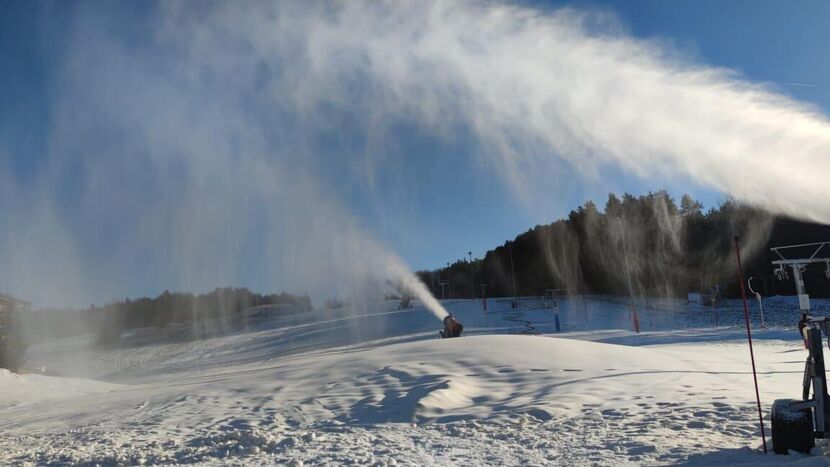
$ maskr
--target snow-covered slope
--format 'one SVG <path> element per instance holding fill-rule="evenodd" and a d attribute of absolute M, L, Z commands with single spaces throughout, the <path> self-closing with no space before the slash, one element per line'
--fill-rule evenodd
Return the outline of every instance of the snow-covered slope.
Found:
<path fill-rule="evenodd" d="M 492 311 L 485 316 L 477 303 L 455 302 L 449 305 L 470 331 L 459 339 L 436 339 L 437 321 L 425 319 L 425 310 L 384 311 L 368 316 L 313 317 L 307 322 L 274 323 L 249 332 L 207 340 L 81 353 L 82 339 L 35 349 L 34 362 L 50 367 L 82 354 L 84 362 L 63 366 L 69 374 L 83 374 L 91 379 L 1 373 L 0 463 L 74 464 L 141 463 L 265 464 L 278 463 L 443 464 L 658 463 L 823 462 L 821 457 L 759 455 L 760 441 L 747 347 L 739 328 L 656 330 L 637 335 L 623 329 L 598 331 L 598 325 L 558 336 L 510 334 L 527 328 L 517 318 L 545 330 L 552 322 L 549 310 Z M 798 396 L 804 354 L 794 332 L 780 329 L 757 332 L 756 349 L 765 414 L 773 398 Z M 626 324 L 624 308 L 608 302 L 592 302 L 593 317 L 620 315 L 611 322 Z M 579 319 L 563 313 L 563 323 Z"/>

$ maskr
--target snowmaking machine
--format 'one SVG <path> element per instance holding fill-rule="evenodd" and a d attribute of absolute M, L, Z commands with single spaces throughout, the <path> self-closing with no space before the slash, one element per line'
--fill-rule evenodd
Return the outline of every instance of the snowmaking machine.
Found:
<path fill-rule="evenodd" d="M 797 292 L 801 317 L 798 324 L 798 328 L 808 352 L 803 377 L 801 400 L 789 399 L 779 399 L 774 401 L 771 410 L 772 439 L 774 453 L 786 454 L 791 450 L 805 453 L 810 451 L 815 444 L 815 438 L 823 439 L 830 436 L 830 396 L 828 392 L 822 343 L 822 333 L 827 337 L 830 346 L 830 317 L 815 317 L 810 315 L 810 299 L 805 290 L 804 281 L 804 273 L 808 265 L 825 263 L 825 276 L 830 280 L 830 259 L 827 255 L 830 251 L 830 242 L 821 242 L 772 248 L 771 250 L 779 259 L 773 261 L 775 275 L 778 280 L 788 280 L 791 272 Z M 789 259 L 784 256 L 787 251 L 805 251 L 809 255 L 796 259 Z M 825 252 L 824 256 L 819 256 L 823 249 Z"/>
<path fill-rule="evenodd" d="M 443 320 L 444 329 L 439 332 L 440 338 L 445 338 L 460 337 L 463 330 L 463 325 L 458 321 L 454 318 L 452 314 L 448 314 Z"/>

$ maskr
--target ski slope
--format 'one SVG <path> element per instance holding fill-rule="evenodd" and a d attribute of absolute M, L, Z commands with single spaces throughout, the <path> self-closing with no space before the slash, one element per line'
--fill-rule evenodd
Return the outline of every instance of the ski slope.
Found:
<path fill-rule="evenodd" d="M 238 334 L 188 342 L 164 342 L 157 338 L 116 350 L 93 350 L 89 335 L 30 348 L 32 368 L 45 367 L 46 375 L 0 372 L 0 464 L 73 465 L 119 464 L 288 465 L 358 464 L 371 465 L 418 465 L 665 464 L 669 463 L 826 465 L 827 446 L 821 442 L 811 455 L 763 456 L 744 330 L 734 325 L 743 313 L 733 306 L 720 312 L 716 328 L 711 310 L 669 302 L 642 304 L 642 334 L 631 333 L 625 301 L 606 297 L 562 300 L 558 334 L 552 309 L 543 309 L 539 301 L 525 300 L 517 311 L 506 302 L 490 301 L 487 313 L 478 301 L 445 301 L 445 306 L 466 325 L 461 339 L 437 339 L 438 321 L 422 307 L 395 311 L 394 304 L 364 315 L 351 310 L 320 311 L 261 322 Z M 798 397 L 805 353 L 794 329 L 781 326 L 791 317 L 790 299 L 776 299 L 766 321 L 782 324 L 753 334 L 765 417 L 774 398 Z"/>

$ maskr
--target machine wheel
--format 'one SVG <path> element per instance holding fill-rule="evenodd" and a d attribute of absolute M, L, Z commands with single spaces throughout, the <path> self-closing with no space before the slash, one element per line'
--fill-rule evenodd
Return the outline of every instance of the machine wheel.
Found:
<path fill-rule="evenodd" d="M 772 437 L 773 449 L 776 454 L 788 454 L 789 449 L 807 454 L 814 445 L 812 413 L 809 408 L 799 409 L 791 409 L 792 405 L 804 402 L 799 400 L 787 399 L 774 400 L 771 411 Z"/>

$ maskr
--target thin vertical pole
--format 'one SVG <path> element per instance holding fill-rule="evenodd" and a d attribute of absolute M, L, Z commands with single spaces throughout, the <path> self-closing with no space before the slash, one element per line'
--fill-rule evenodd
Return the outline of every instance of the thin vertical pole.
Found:
<path fill-rule="evenodd" d="M 739 237 L 735 236 L 734 238 L 739 278 L 740 289 L 743 303 L 746 327 L 750 353 L 757 406 L 763 446 L 765 455 L 767 450 L 763 420 L 756 369 L 752 341 L 750 325 L 748 306 L 744 284 L 744 276 L 742 268 Z"/>
<path fill-rule="evenodd" d="M 751 282 L 754 277 L 750 277 L 747 281 L 747 285 L 751 293 L 753 293 L 758 301 L 760 313 L 760 323 L 762 328 L 766 328 L 765 323 L 763 306 L 761 294 L 752 289 Z"/>
<path fill-rule="evenodd" d="M 511 267 L 512 286 L 513 290 L 514 300 L 515 305 L 513 306 L 518 306 L 517 299 L 517 291 L 516 286 L 515 271 L 512 252 L 512 243 L 509 246 L 509 252 Z"/>
<path fill-rule="evenodd" d="M 471 290 L 472 294 L 471 297 L 474 301 L 475 299 L 475 293 L 474 272 L 472 259 L 472 255 L 471 250 L 468 254 L 470 259 L 469 262 L 470 271 L 471 283 Z"/>
<path fill-rule="evenodd" d="M 450 263 L 448 261 L 447 263 L 447 280 L 449 292 L 449 298 L 452 299 L 452 287 Z"/>
<path fill-rule="evenodd" d="M 631 274 L 627 247 L 627 243 L 625 240 L 625 233 L 622 224 L 622 218 L 618 218 L 622 242 L 623 243 L 624 257 L 626 266 L 627 280 L 629 292 L 631 315 L 631 319 L 634 330 L 638 333 L 640 332 L 640 328 L 638 316 L 633 296 L 633 288 L 631 278 Z"/>

